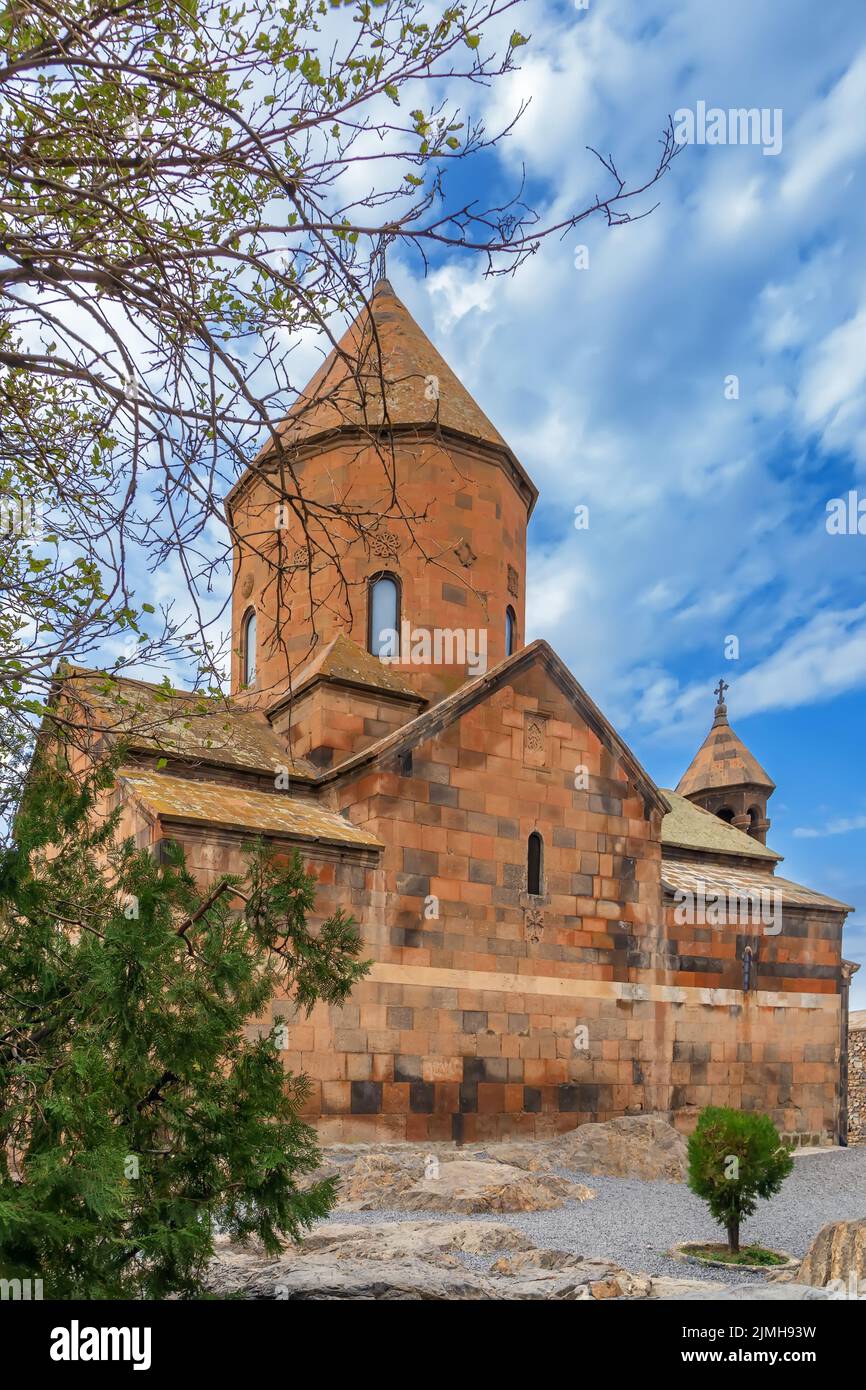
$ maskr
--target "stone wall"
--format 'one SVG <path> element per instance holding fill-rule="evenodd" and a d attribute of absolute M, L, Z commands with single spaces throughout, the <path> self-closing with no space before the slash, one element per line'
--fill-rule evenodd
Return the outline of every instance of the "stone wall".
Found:
<path fill-rule="evenodd" d="M 290 1001 L 276 1001 L 272 1014 L 289 1022 L 285 1069 L 306 1072 L 311 1082 L 307 1113 L 326 1140 L 476 1140 L 560 1133 L 584 1122 L 630 1113 L 667 1112 L 686 1131 L 707 1103 L 767 1111 L 782 1132 L 805 1143 L 835 1140 L 838 1109 L 840 1002 L 837 979 L 840 925 L 804 910 L 786 914 L 782 934 L 762 940 L 755 988 L 744 994 L 736 939 L 666 923 L 661 891 L 660 813 L 638 788 L 635 773 L 599 736 L 543 668 L 531 665 L 410 751 L 396 753 L 391 767 L 369 765 L 331 780 L 322 799 L 377 836 L 383 852 L 309 848 L 303 854 L 318 880 L 317 916 L 343 906 L 358 920 L 372 969 L 342 1010 L 319 1005 L 309 1018 L 294 1016 Z M 165 827 L 184 842 L 190 863 L 203 881 L 240 869 L 244 834 Z M 526 841 L 533 830 L 544 837 L 543 892 L 526 894 Z M 577 765 L 589 769 L 590 790 L 574 790 Z M 250 1023 L 253 1029 L 270 1026 L 270 1017 Z"/>
<path fill-rule="evenodd" d="M 849 1033 L 848 1120 L 849 1118 L 848 1137 L 850 1144 L 866 1143 L 866 1026 L 856 1027 L 851 1026 Z"/>

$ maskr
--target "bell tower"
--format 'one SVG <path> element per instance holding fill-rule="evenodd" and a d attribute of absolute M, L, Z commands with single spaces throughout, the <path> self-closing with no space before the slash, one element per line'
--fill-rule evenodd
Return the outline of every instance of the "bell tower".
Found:
<path fill-rule="evenodd" d="M 764 844 L 771 823 L 767 816 L 767 803 L 776 786 L 729 724 L 724 696 L 729 686 L 721 679 L 715 692 L 717 699 L 712 726 L 706 738 L 677 786 L 676 791 L 695 804 L 725 820 Z"/>
<path fill-rule="evenodd" d="M 342 635 L 403 678 L 433 704 L 525 643 L 526 526 L 538 492 L 506 443 L 397 297 L 387 278 L 378 280 L 371 300 L 301 393 L 280 430 L 280 448 L 267 446 L 230 492 L 225 506 L 234 537 L 232 621 L 232 694 L 245 692 L 265 709 L 280 700 L 318 649 Z"/>

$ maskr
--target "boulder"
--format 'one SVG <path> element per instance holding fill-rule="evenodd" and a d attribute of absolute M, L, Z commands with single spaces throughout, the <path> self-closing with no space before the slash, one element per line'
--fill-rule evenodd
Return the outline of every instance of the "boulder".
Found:
<path fill-rule="evenodd" d="M 586 1123 L 553 1141 L 545 1141 L 545 1147 L 555 1155 L 558 1166 L 598 1175 L 681 1182 L 685 1180 L 687 1167 L 687 1148 L 685 1138 L 660 1116 L 650 1115 L 623 1116 L 603 1123 Z"/>
<path fill-rule="evenodd" d="M 583 1185 L 555 1175 L 537 1172 L 527 1172 L 507 1164 L 493 1164 L 470 1160 L 462 1160 L 441 1165 L 435 1178 L 424 1177 L 402 1194 L 400 1209 L 410 1211 L 436 1211 L 460 1213 L 503 1212 L 531 1212 L 560 1208 L 567 1200 L 584 1201 L 594 1197 L 594 1192 Z"/>
<path fill-rule="evenodd" d="M 457 1254 L 492 1257 L 503 1252 L 518 1260 L 522 1254 L 539 1254 L 529 1236 L 504 1223 L 483 1221 L 443 1222 L 402 1221 L 393 1223 L 357 1224 L 330 1222 L 319 1225 L 305 1239 L 297 1254 L 303 1258 L 326 1255 L 335 1259 L 365 1259 L 377 1261 L 404 1260 L 414 1258 L 453 1265 Z"/>
<path fill-rule="evenodd" d="M 824 1288 L 831 1283 L 846 1290 L 853 1286 L 857 1291 L 866 1281 L 866 1217 L 856 1220 L 835 1222 L 824 1226 L 813 1240 L 795 1277 L 798 1282 Z"/>
<path fill-rule="evenodd" d="M 550 1210 L 560 1207 L 568 1200 L 584 1201 L 596 1195 L 588 1187 L 551 1173 L 529 1172 L 509 1165 L 475 1159 L 456 1158 L 448 1161 L 431 1161 L 419 1152 L 401 1154 L 375 1151 L 358 1157 L 343 1175 L 339 1205 L 345 1211 L 410 1211 L 462 1214 Z"/>

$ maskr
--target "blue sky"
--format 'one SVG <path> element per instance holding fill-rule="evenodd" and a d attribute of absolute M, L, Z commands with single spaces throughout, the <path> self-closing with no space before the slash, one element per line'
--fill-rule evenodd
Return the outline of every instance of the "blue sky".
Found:
<path fill-rule="evenodd" d="M 866 962 L 866 733 L 866 536 L 830 536 L 826 528 L 826 502 L 866 483 L 866 8 L 852 0 L 778 5 L 754 0 L 589 0 L 588 8 L 531 0 L 517 22 L 532 41 L 521 52 L 521 69 L 483 98 L 490 128 L 505 124 L 523 97 L 531 107 L 506 143 L 460 171 L 460 191 L 474 189 L 483 204 L 526 172 L 534 203 L 548 220 L 584 204 L 605 179 L 586 145 L 613 152 L 623 173 L 637 182 L 655 161 L 655 140 L 669 114 L 697 105 L 781 109 L 782 149 L 773 157 L 754 145 L 686 146 L 656 192 L 661 204 L 648 220 L 610 231 L 600 219 L 543 246 L 514 279 L 485 280 L 474 262 L 445 256 L 427 277 L 410 261 L 390 264 L 395 287 L 508 440 L 542 491 L 530 532 L 528 637 L 543 636 L 559 651 L 661 785 L 674 786 L 711 723 L 714 684 L 725 675 L 731 722 L 775 780 L 770 841 L 786 857 L 781 872 L 856 905 L 844 942 L 847 957 Z M 574 530 L 574 506 L 590 506 L 589 530 Z M 866 1007 L 866 967 L 855 981 L 855 1006 Z M 739 660 L 725 660 L 725 638 L 739 640 Z M 577 245 L 588 246 L 588 269 L 574 267 Z M 739 399 L 726 398 L 725 381 L 739 378 Z"/>

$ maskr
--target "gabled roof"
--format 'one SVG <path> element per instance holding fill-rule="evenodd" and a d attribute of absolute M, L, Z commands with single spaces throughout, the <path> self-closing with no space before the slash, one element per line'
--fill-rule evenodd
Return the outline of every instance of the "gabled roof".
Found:
<path fill-rule="evenodd" d="M 288 766 L 290 775 L 299 780 L 312 780 L 317 770 L 304 759 L 295 758 L 273 731 L 264 714 L 236 707 L 230 700 L 210 700 L 197 694 L 67 664 L 58 671 L 55 697 L 84 705 L 94 712 L 99 729 L 125 743 L 129 751 L 162 755 L 240 771 L 273 774 L 280 766 Z"/>
<path fill-rule="evenodd" d="M 726 705 L 720 701 L 716 707 L 713 725 L 697 753 L 678 783 L 677 790 L 682 796 L 689 796 L 702 791 L 753 786 L 764 788 L 771 792 L 775 789 L 775 785 L 729 724 Z"/>
<path fill-rule="evenodd" d="M 519 475 L 527 493 L 530 512 L 539 494 L 506 442 L 400 300 L 387 279 L 378 280 L 368 306 L 357 317 L 299 395 L 279 430 L 283 443 L 302 446 L 341 431 L 366 432 L 437 429 L 480 443 L 505 455 Z M 255 460 L 258 465 L 265 460 L 272 446 L 267 444 Z M 228 506 L 247 474 L 228 492 Z"/>
<path fill-rule="evenodd" d="M 269 718 L 317 681 L 329 681 L 335 684 L 366 688 L 423 705 L 427 703 L 425 697 L 413 688 L 401 673 L 359 646 L 342 631 L 335 638 L 321 647 L 293 679 L 291 691 L 282 694 L 268 712 Z"/>
<path fill-rule="evenodd" d="M 322 774 L 320 780 L 322 784 L 337 780 L 374 762 L 389 761 L 437 734 L 460 718 L 467 710 L 488 698 L 492 693 L 517 675 L 535 665 L 541 665 L 574 706 L 604 747 L 618 759 L 630 778 L 653 807 L 665 814 L 670 808 L 668 801 L 638 760 L 562 661 L 546 641 L 537 640 L 514 653 L 486 674 L 464 684 L 456 691 L 394 732 Z"/>
<path fill-rule="evenodd" d="M 663 789 L 671 808 L 662 823 L 662 844 L 664 848 L 670 847 L 769 861 L 781 861 L 781 855 L 719 817 L 694 804 L 679 793 Z"/>
<path fill-rule="evenodd" d="M 661 868 L 662 883 L 668 891 L 682 890 L 693 894 L 702 887 L 707 897 L 714 894 L 734 895 L 756 893 L 778 893 L 782 905 L 821 908 L 845 912 L 853 911 L 849 905 L 791 881 L 757 869 L 733 867 L 664 858 Z"/>
<path fill-rule="evenodd" d="M 312 800 L 293 798 L 288 791 L 264 791 L 187 777 L 181 777 L 139 768 L 122 768 L 117 776 L 120 788 L 165 823 L 199 824 L 266 835 L 277 835 L 307 843 L 376 849 L 383 848 L 376 837 Z"/>

